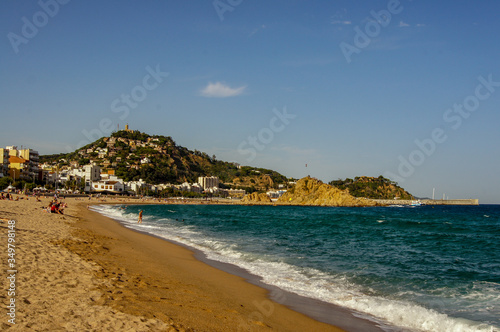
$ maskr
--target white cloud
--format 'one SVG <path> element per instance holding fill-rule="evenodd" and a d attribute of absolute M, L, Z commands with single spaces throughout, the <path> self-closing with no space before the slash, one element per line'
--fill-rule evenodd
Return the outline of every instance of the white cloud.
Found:
<path fill-rule="evenodd" d="M 400 20 L 399 27 L 409 27 L 410 25 L 402 21 L 401 22 Z"/>
<path fill-rule="evenodd" d="M 232 88 L 220 82 L 212 83 L 211 81 L 206 87 L 201 90 L 200 94 L 205 97 L 209 97 L 222 98 L 237 96 L 243 93 L 247 86 L 243 86 L 236 88 Z"/>
<path fill-rule="evenodd" d="M 352 23 L 351 21 L 345 20 L 333 20 L 332 19 L 331 24 L 338 25 L 351 25 Z"/>

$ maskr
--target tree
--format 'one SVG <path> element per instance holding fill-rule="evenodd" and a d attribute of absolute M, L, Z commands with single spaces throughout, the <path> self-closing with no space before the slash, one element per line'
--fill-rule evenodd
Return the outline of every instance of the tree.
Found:
<path fill-rule="evenodd" d="M 0 190 L 3 190 L 7 188 L 13 181 L 13 179 L 11 177 L 7 176 L 8 177 L 4 177 L 0 178 Z"/>
<path fill-rule="evenodd" d="M 13 186 L 17 189 L 23 189 L 26 182 L 23 180 L 18 180 L 11 185 Z"/>
<path fill-rule="evenodd" d="M 29 191 L 33 191 L 34 188 L 36 188 L 36 184 L 34 183 L 29 183 L 27 184 L 26 185 L 26 189 Z"/>

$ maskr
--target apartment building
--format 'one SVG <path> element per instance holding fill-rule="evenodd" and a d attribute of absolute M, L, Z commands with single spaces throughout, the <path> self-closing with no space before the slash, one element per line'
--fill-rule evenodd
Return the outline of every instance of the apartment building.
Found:
<path fill-rule="evenodd" d="M 198 183 L 202 186 L 203 190 L 206 190 L 219 187 L 219 178 L 217 177 L 212 176 L 210 177 L 199 177 L 198 179 Z"/>
<path fill-rule="evenodd" d="M 8 154 L 7 162 L 8 168 L 8 174 L 12 177 L 16 179 L 22 178 L 23 179 L 34 179 L 39 177 L 39 153 L 32 149 L 18 149 L 17 146 L 8 146 L 4 149 L 0 149 L 0 154 L 2 157 L 2 167 L 6 166 L 5 165 L 6 153 Z"/>

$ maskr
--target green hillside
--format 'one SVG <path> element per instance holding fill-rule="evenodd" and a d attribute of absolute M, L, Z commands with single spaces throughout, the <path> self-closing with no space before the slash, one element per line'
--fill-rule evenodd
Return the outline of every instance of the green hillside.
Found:
<path fill-rule="evenodd" d="M 373 177 L 361 176 L 363 177 L 355 177 L 354 179 L 336 180 L 329 182 L 329 184 L 343 190 L 347 189 L 352 196 L 357 197 L 362 197 L 374 199 L 394 199 L 395 197 L 399 197 L 399 199 L 413 199 L 413 195 L 412 195 L 404 189 L 399 186 L 394 182 L 381 176 L 377 178 Z"/>
<path fill-rule="evenodd" d="M 234 163 L 222 161 L 197 150 L 193 151 L 181 146 L 177 145 L 170 136 L 150 135 L 137 131 L 123 130 L 114 133 L 109 137 L 104 137 L 71 153 L 40 156 L 40 163 L 47 163 L 62 168 L 66 166 L 76 167 L 94 163 L 100 166 L 103 170 L 112 171 L 119 177 L 127 181 L 136 181 L 140 179 L 151 184 L 197 182 L 197 178 L 201 176 L 216 176 L 220 179 L 222 188 L 233 188 L 244 189 L 248 192 L 262 191 L 274 188 L 287 187 L 288 182 L 292 180 L 281 174 L 272 170 L 247 166 L 240 166 Z M 329 184 L 343 190 L 347 189 L 352 196 L 379 199 L 392 199 L 396 197 L 403 199 L 412 199 L 412 195 L 392 181 L 381 176 L 377 178 L 363 176 L 350 179 L 331 181 Z"/>
<path fill-rule="evenodd" d="M 127 131 L 123 130 L 114 133 L 109 137 L 104 137 L 71 153 L 66 154 L 46 155 L 40 157 L 40 163 L 56 164 L 60 167 L 65 166 L 81 166 L 94 162 L 105 170 L 114 170 L 117 176 L 127 181 L 142 179 L 147 182 L 153 184 L 168 183 L 177 184 L 185 182 L 196 182 L 199 176 L 218 176 L 223 187 L 244 188 L 248 191 L 263 190 L 276 187 L 280 184 L 288 183 L 288 178 L 273 170 L 245 166 L 241 167 L 234 163 L 217 160 L 215 156 L 210 156 L 205 153 L 196 150 L 192 151 L 184 147 L 177 145 L 171 137 L 150 135 L 136 131 Z"/>

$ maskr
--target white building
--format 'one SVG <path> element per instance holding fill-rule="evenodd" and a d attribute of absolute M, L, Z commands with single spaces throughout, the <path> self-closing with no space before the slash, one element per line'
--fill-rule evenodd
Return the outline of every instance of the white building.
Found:
<path fill-rule="evenodd" d="M 123 183 L 119 181 L 96 181 L 91 183 L 91 191 L 94 192 L 107 192 L 118 193 L 122 193 L 125 191 L 125 187 Z"/>
<path fill-rule="evenodd" d="M 69 176 L 68 171 L 64 170 L 60 170 L 62 171 L 57 172 L 57 177 L 56 181 L 59 183 L 65 183 L 69 180 Z"/>
<path fill-rule="evenodd" d="M 214 188 L 218 188 L 219 186 L 219 178 L 217 177 L 212 176 L 210 177 L 200 177 L 198 178 L 198 182 L 204 190 L 208 190 L 210 189 L 214 190 Z"/>
<path fill-rule="evenodd" d="M 96 151 L 98 154 L 98 158 L 105 158 L 107 156 L 108 152 L 108 148 L 97 148 Z"/>
<path fill-rule="evenodd" d="M 202 186 L 198 183 L 195 183 L 191 185 L 191 191 L 194 192 L 199 193 L 203 192 L 203 190 Z"/>
<path fill-rule="evenodd" d="M 106 173 L 101 173 L 100 176 L 100 180 L 107 181 L 122 181 L 118 176 Z"/>
<path fill-rule="evenodd" d="M 94 164 L 92 165 L 85 165 L 84 168 L 85 175 L 84 173 L 85 179 L 87 181 L 92 181 L 90 182 L 99 181 L 100 179 L 101 170 L 100 167 Z"/>
<path fill-rule="evenodd" d="M 74 178 L 78 180 L 80 180 L 85 177 L 85 170 L 82 168 L 73 168 L 75 169 L 71 169 L 69 172 L 70 177 Z"/>
<path fill-rule="evenodd" d="M 180 190 L 181 191 L 189 191 L 187 192 L 191 191 L 191 185 L 187 182 L 185 182 L 176 188 Z"/>
<path fill-rule="evenodd" d="M 144 189 L 147 188 L 147 183 L 141 179 L 138 181 L 130 181 L 126 183 L 126 189 L 129 190 L 134 191 L 132 192 L 139 193 L 144 187 Z"/>

